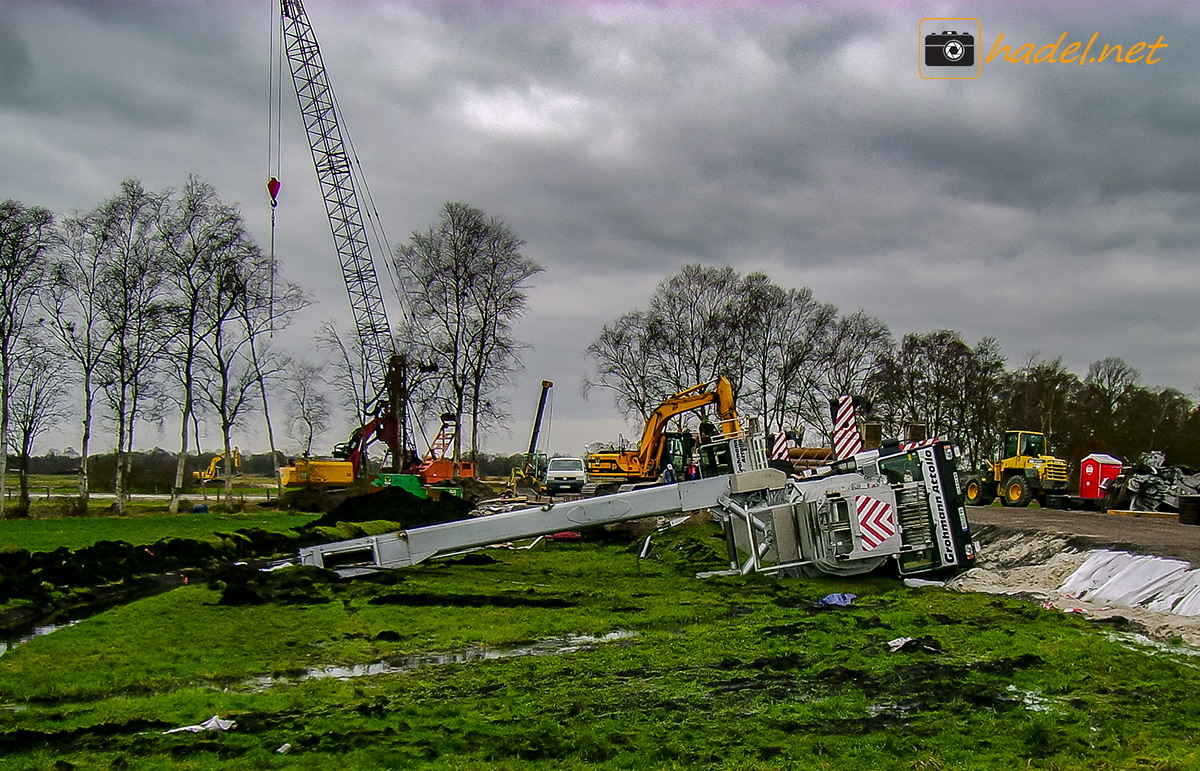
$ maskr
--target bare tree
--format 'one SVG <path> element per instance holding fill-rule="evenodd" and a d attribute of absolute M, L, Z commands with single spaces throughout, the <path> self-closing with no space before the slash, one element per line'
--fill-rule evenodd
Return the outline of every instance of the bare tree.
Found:
<path fill-rule="evenodd" d="M 177 512 L 183 488 L 185 465 L 189 452 L 189 438 L 196 415 L 195 373 L 203 340 L 213 333 L 214 316 L 205 310 L 215 302 L 224 261 L 239 259 L 245 250 L 248 238 L 238 209 L 221 202 L 211 186 L 192 175 L 185 184 L 178 198 L 167 201 L 158 224 L 158 242 L 168 262 L 178 332 L 171 347 L 171 373 L 179 388 L 180 442 L 170 508 L 172 514 Z"/>
<path fill-rule="evenodd" d="M 76 214 L 64 221 L 59 249 L 50 266 L 48 287 L 40 298 L 48 322 L 46 326 L 76 371 L 82 390 L 79 480 L 79 493 L 75 514 L 87 515 L 89 500 L 89 464 L 96 400 L 100 390 L 99 365 L 105 359 L 113 340 L 113 329 L 104 322 L 100 286 L 105 274 L 103 255 L 106 249 L 108 232 L 97 224 L 98 212 L 85 215 Z"/>
<path fill-rule="evenodd" d="M 334 320 L 327 320 L 322 325 L 315 338 L 317 347 L 331 353 L 334 359 L 331 376 L 326 380 L 337 396 L 342 407 L 360 423 L 366 423 L 369 404 L 375 397 L 380 384 L 366 383 L 365 357 L 363 353 L 361 338 L 354 336 L 348 339 L 343 337 Z"/>
<path fill-rule="evenodd" d="M 669 388 L 652 365 L 656 358 L 651 349 L 651 343 L 647 330 L 647 317 L 644 311 L 634 311 L 620 317 L 611 324 L 603 326 L 599 335 L 588 347 L 586 352 L 595 361 L 596 373 L 583 379 L 582 388 L 585 398 L 594 388 L 610 391 L 618 408 L 624 417 L 641 421 L 657 405 L 657 401 Z"/>
<path fill-rule="evenodd" d="M 167 264 L 162 258 L 157 233 L 166 195 L 146 191 L 138 180 L 124 180 L 117 195 L 100 204 L 90 222 L 104 233 L 99 286 L 99 310 L 103 323 L 112 330 L 111 343 L 99 363 L 103 391 L 117 430 L 117 460 L 114 485 L 117 511 L 123 512 L 132 460 L 136 425 L 151 397 L 160 364 L 175 331 L 175 316 L 168 297 Z"/>
<path fill-rule="evenodd" d="M 7 450 L 9 441 L 11 392 L 13 383 L 14 350 L 19 338 L 28 328 L 30 311 L 46 281 L 47 253 L 54 237 L 54 220 L 51 212 L 39 207 L 30 207 L 13 200 L 0 201 L 0 517 L 4 516 L 5 498 L 3 494 L 7 472 Z"/>
<path fill-rule="evenodd" d="M 888 342 L 886 327 L 862 313 L 838 320 L 836 307 L 815 300 L 810 289 L 784 289 L 772 284 L 764 273 L 752 273 L 743 278 L 731 269 L 691 265 L 659 284 L 646 310 L 629 313 L 604 328 L 586 350 L 595 362 L 595 373 L 583 381 L 585 393 L 597 387 L 612 391 L 623 414 L 642 420 L 665 396 L 722 374 L 729 378 L 744 412 L 757 413 L 777 428 L 828 427 L 827 403 L 831 387 L 846 387 L 829 372 L 834 365 L 849 373 L 848 383 L 861 383 Z"/>
<path fill-rule="evenodd" d="M 833 322 L 828 345 L 828 353 L 821 387 L 808 396 L 800 412 L 814 428 L 827 434 L 833 429 L 828 409 L 829 400 L 845 394 L 861 395 L 872 401 L 875 396 L 872 387 L 872 375 L 878 370 L 882 358 L 890 351 L 892 344 L 890 332 L 886 324 L 862 310 L 840 317 Z"/>
<path fill-rule="evenodd" d="M 801 405 L 807 403 L 803 396 L 819 389 L 829 352 L 828 347 L 832 325 L 837 315 L 836 308 L 830 304 L 816 301 L 810 289 L 784 289 L 771 283 L 763 273 L 753 273 L 743 281 L 736 310 L 740 326 L 745 376 L 744 391 L 739 397 L 740 404 L 753 405 L 752 411 L 764 418 L 767 426 L 776 429 L 800 429 L 806 422 Z"/>
<path fill-rule="evenodd" d="M 1124 402 L 1138 385 L 1141 376 L 1138 370 L 1119 357 L 1108 357 L 1090 364 L 1083 382 L 1099 396 L 1104 416 L 1110 417 L 1116 412 L 1120 410 Z"/>
<path fill-rule="evenodd" d="M 647 332 L 657 359 L 657 369 L 666 376 L 670 392 L 677 392 L 709 379 L 717 373 L 729 377 L 736 394 L 742 391 L 743 372 L 740 359 L 743 334 L 738 308 L 742 290 L 741 279 L 731 267 L 715 268 L 698 265 L 687 265 L 677 274 L 660 282 L 651 298 L 647 316 Z"/>
<path fill-rule="evenodd" d="M 913 333 L 905 335 L 898 349 L 884 356 L 870 388 L 876 396 L 876 413 L 893 432 L 909 421 L 924 423 L 930 434 L 954 439 L 973 461 L 980 460 L 999 435 L 998 422 L 1004 361 L 993 338 L 985 338 L 973 349 L 954 330 L 939 330 L 923 334 Z"/>
<path fill-rule="evenodd" d="M 28 470 L 35 443 L 38 437 L 58 424 L 70 414 L 69 381 L 64 363 L 60 356 L 30 336 L 23 336 L 15 347 L 13 388 L 9 407 L 11 411 L 13 433 L 10 437 L 10 449 L 19 456 L 20 490 L 15 516 L 27 517 L 30 504 Z"/>
<path fill-rule="evenodd" d="M 1078 376 L 1066 369 L 1060 357 L 1042 360 L 1036 352 L 1029 357 L 1024 367 L 1007 376 L 1005 386 L 1009 401 L 1006 413 L 1010 428 L 1041 431 L 1053 442 L 1060 445 L 1062 438 L 1057 435 L 1071 423 L 1081 384 Z"/>
<path fill-rule="evenodd" d="M 411 241 L 396 248 L 396 268 L 416 326 L 424 332 L 425 349 L 414 354 L 414 360 L 433 359 L 439 368 L 440 398 L 447 412 L 471 418 L 471 455 L 476 456 L 486 410 L 495 420 L 498 410 L 492 394 L 520 364 L 518 356 L 520 345 L 512 335 L 512 324 L 525 311 L 527 282 L 543 268 L 520 253 L 524 243 L 501 221 L 463 203 L 445 203 L 440 224 L 425 232 L 413 232 Z M 461 455 L 461 431 L 456 439 L 455 458 Z"/>
<path fill-rule="evenodd" d="M 310 456 L 315 438 L 328 429 L 332 414 L 332 404 L 323 386 L 327 385 L 323 378 L 321 368 L 310 362 L 293 360 L 287 368 L 283 388 L 288 396 L 287 407 L 289 434 L 300 446 L 303 456 Z"/>

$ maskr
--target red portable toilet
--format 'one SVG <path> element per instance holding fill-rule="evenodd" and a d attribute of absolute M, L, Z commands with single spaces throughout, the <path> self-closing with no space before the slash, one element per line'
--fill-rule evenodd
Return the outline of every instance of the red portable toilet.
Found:
<path fill-rule="evenodd" d="M 1122 469 L 1122 462 L 1108 454 L 1094 453 L 1081 460 L 1080 477 L 1080 497 L 1087 499 L 1097 499 L 1105 497 L 1101 484 L 1118 476 Z"/>

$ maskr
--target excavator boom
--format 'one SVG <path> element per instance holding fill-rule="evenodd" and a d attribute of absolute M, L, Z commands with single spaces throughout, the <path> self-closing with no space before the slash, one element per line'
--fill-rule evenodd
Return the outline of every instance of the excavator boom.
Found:
<path fill-rule="evenodd" d="M 637 449 L 592 453 L 587 459 L 587 474 L 597 480 L 606 479 L 637 482 L 654 480 L 662 472 L 662 458 L 667 425 L 670 419 L 686 412 L 713 405 L 720 423 L 720 435 L 731 436 L 740 433 L 741 427 L 736 411 L 731 382 L 722 376 L 672 395 L 648 415 Z"/>

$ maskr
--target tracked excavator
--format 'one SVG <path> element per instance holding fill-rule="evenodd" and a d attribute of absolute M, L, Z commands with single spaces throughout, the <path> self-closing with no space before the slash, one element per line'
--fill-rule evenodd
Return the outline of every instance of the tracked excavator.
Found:
<path fill-rule="evenodd" d="M 218 453 L 211 460 L 206 468 L 192 472 L 192 477 L 194 481 L 202 485 L 211 482 L 220 482 L 224 480 L 222 473 L 222 462 L 225 458 L 225 453 Z M 232 466 L 230 473 L 235 476 L 239 475 L 242 463 L 242 456 L 239 449 L 236 445 L 232 450 Z"/>
<path fill-rule="evenodd" d="M 401 568 L 503 542 L 654 516 L 674 517 L 707 508 L 723 527 L 728 563 L 719 573 L 854 576 L 892 565 L 901 576 L 929 576 L 972 566 L 977 550 L 957 483 L 958 450 L 949 442 L 935 440 L 904 450 L 897 441 L 839 459 L 812 476 L 801 478 L 767 466 L 765 441 L 754 418 L 749 438 L 738 432 L 702 448 L 701 479 L 651 487 L 309 547 L 299 551 L 301 563 L 328 568 L 348 577 L 384 569 Z"/>
<path fill-rule="evenodd" d="M 589 481 L 585 493 L 603 494 L 628 489 L 657 481 L 666 469 L 671 468 L 673 478 L 678 478 L 684 464 L 689 460 L 696 445 L 691 432 L 670 432 L 666 430 L 670 419 L 681 414 L 713 405 L 720 423 L 701 440 L 703 445 L 719 452 L 720 445 L 705 441 L 717 436 L 733 436 L 741 432 L 730 381 L 721 375 L 713 380 L 698 384 L 670 396 L 648 415 L 639 443 L 635 449 L 618 449 L 593 452 L 586 457 L 586 471 Z"/>

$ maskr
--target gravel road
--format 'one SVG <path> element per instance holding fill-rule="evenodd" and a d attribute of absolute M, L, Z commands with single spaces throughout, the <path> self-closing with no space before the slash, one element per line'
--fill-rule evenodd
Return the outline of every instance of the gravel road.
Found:
<path fill-rule="evenodd" d="M 1000 536 L 1016 532 L 1057 533 L 1069 536 L 1073 546 L 1083 549 L 1106 548 L 1184 560 L 1200 568 L 1200 526 L 1180 525 L 1175 517 L 1150 516 L 1140 517 L 1093 512 L 1029 508 L 989 507 L 968 507 L 968 516 L 973 527 L 981 529 L 985 549 L 990 532 Z"/>

